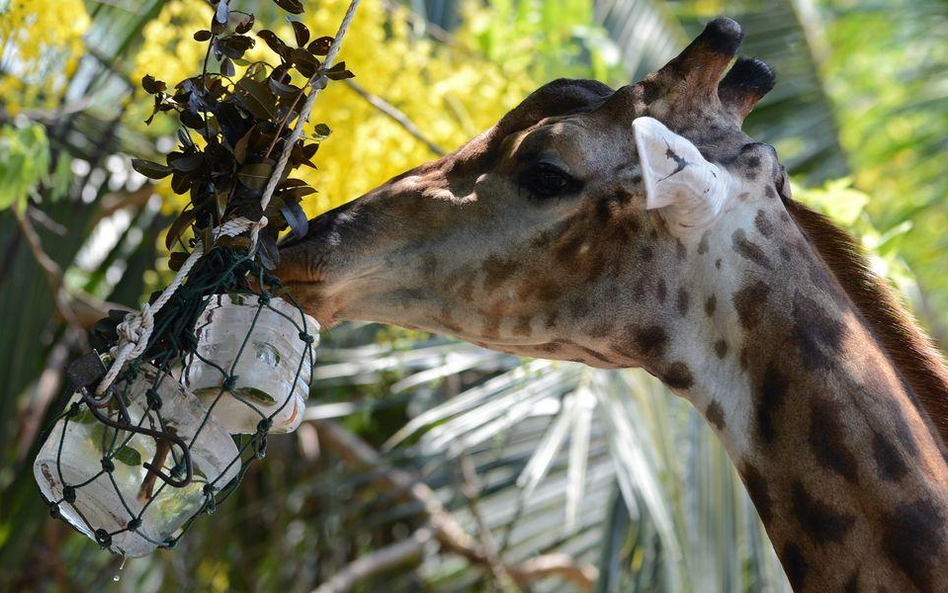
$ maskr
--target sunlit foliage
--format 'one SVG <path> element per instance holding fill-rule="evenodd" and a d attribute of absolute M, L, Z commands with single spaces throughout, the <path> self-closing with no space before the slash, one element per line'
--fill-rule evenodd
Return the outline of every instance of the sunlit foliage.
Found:
<path fill-rule="evenodd" d="M 2 0 L 0 4 L 0 63 L 3 67 L 3 73 L 0 77 L 0 96 L 4 97 L 6 108 L 14 113 L 23 106 L 38 107 L 52 107 L 59 99 L 59 95 L 69 78 L 73 74 L 84 49 L 82 38 L 90 23 L 83 0 L 61 0 L 53 10 L 45 0 Z"/>

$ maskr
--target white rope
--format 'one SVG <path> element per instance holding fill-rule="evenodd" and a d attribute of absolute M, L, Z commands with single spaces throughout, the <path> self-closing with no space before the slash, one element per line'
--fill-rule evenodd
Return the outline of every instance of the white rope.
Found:
<path fill-rule="evenodd" d="M 110 387 L 127 360 L 140 356 L 146 348 L 154 326 L 154 317 L 169 300 L 184 281 L 188 273 L 203 255 L 205 247 L 199 238 L 194 249 L 171 282 L 154 303 L 143 303 L 139 312 L 129 313 L 117 328 L 118 338 L 116 346 L 112 349 L 113 361 L 108 371 L 96 389 L 96 394 L 100 396 Z M 360 0 L 352 0 L 320 69 L 309 82 L 312 89 L 306 100 L 290 136 L 285 143 L 280 157 L 269 179 L 261 200 L 261 211 L 265 211 L 288 162 L 294 145 L 302 134 L 303 127 L 308 120 L 316 98 L 328 80 L 325 71 L 329 69 L 339 51 L 343 39 L 351 23 Z M 251 251 L 256 247 L 259 231 L 269 223 L 265 215 L 255 222 L 243 217 L 228 221 L 212 230 L 214 242 L 220 237 L 237 235 L 250 231 Z"/>
<path fill-rule="evenodd" d="M 321 90 L 326 86 L 328 79 L 325 73 L 332 65 L 341 47 L 341 42 L 350 26 L 360 0 L 352 0 L 329 49 L 320 69 L 309 82 L 312 89 L 305 102 L 289 139 L 285 142 L 279 159 L 268 182 L 261 200 L 261 208 L 264 212 L 268 205 L 292 152 L 295 143 L 302 134 L 303 127 L 308 121 L 316 98 Z M 250 235 L 252 247 L 256 245 L 259 230 L 253 230 Z"/>

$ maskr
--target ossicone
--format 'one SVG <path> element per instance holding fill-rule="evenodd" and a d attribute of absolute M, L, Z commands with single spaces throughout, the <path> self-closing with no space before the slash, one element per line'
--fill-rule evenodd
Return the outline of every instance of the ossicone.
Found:
<path fill-rule="evenodd" d="M 756 58 L 749 58 L 741 56 L 737 61 L 718 86 L 718 95 L 723 107 L 733 115 L 739 121 L 743 121 L 761 99 L 774 87 L 776 80 L 776 75 L 773 69 L 764 62 Z"/>

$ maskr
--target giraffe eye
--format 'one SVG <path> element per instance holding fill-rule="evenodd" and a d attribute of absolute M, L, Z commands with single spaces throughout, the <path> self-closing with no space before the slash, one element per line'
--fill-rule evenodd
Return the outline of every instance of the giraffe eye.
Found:
<path fill-rule="evenodd" d="M 552 197 L 563 193 L 571 189 L 574 185 L 574 180 L 557 166 L 547 163 L 539 163 L 527 171 L 522 178 L 522 184 L 536 195 L 543 197 Z"/>

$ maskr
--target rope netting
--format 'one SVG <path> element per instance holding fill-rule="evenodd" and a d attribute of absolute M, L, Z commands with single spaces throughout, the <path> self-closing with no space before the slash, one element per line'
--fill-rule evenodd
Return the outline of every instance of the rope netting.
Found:
<path fill-rule="evenodd" d="M 191 253 L 170 284 L 157 299 L 125 317 L 108 354 L 84 356 L 74 396 L 51 425 L 34 465 L 34 473 L 52 516 L 62 518 L 105 548 L 127 556 L 141 556 L 157 548 L 173 548 L 201 514 L 211 513 L 235 491 L 253 461 L 265 457 L 268 434 L 293 431 L 302 419 L 320 327 L 256 258 L 257 234 L 267 223 L 265 215 L 258 221 L 235 217 L 212 230 L 212 237 L 250 235 L 247 249 L 203 245 L 198 233 Z M 360 1 L 352 0 L 321 69 L 308 81 L 311 89 L 260 201 L 264 212 L 304 126 Z"/>

